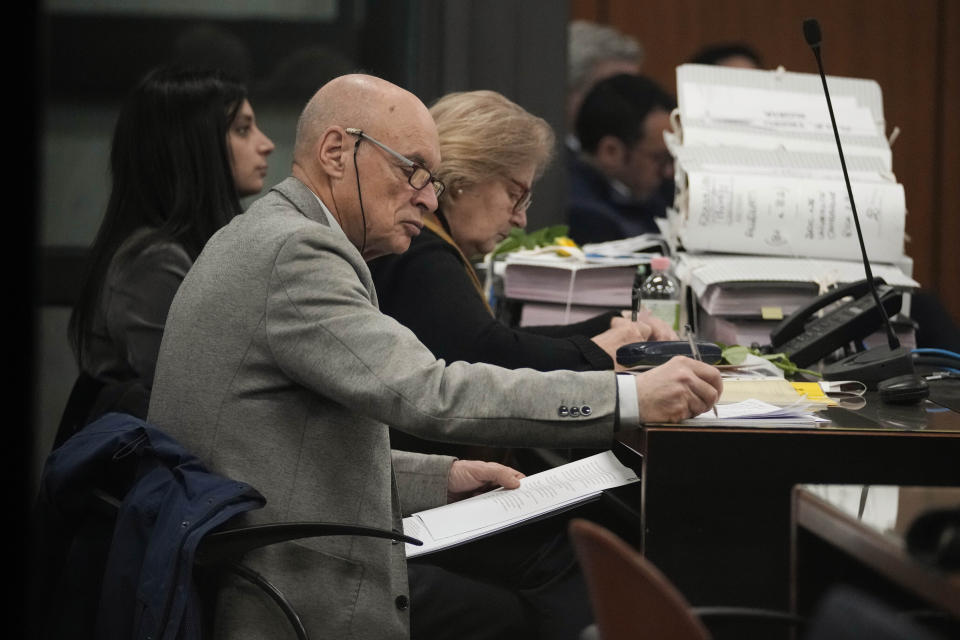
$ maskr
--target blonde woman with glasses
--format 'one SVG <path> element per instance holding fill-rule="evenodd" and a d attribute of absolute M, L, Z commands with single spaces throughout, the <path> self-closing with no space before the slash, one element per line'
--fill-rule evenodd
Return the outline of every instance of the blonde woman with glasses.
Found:
<path fill-rule="evenodd" d="M 483 362 L 511 368 L 590 370 L 613 370 L 615 350 L 625 343 L 673 337 L 669 327 L 645 316 L 635 324 L 613 311 L 574 325 L 513 328 L 495 319 L 471 262 L 489 252 L 515 228 L 525 228 L 534 185 L 552 159 L 556 139 L 548 123 L 493 90 L 451 93 L 439 99 L 430 109 L 439 133 L 441 165 L 436 175 L 445 186 L 437 212 L 424 214 L 424 227 L 404 254 L 382 257 L 370 263 L 381 310 L 411 329 L 436 357 L 449 361 Z M 433 452 L 450 452 L 452 446 L 429 443 L 395 431 L 394 448 Z"/>

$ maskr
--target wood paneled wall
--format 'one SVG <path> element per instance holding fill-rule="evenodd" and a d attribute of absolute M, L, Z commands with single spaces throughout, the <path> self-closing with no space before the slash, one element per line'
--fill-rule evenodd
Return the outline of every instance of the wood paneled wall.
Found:
<path fill-rule="evenodd" d="M 802 35 L 803 18 L 817 17 L 823 32 L 822 56 L 828 75 L 875 79 L 883 90 L 887 135 L 897 126 L 901 132 L 893 146 L 894 171 L 905 189 L 908 213 L 906 253 L 914 259 L 914 276 L 924 287 L 937 292 L 955 320 L 960 325 L 960 3 L 950 0 L 847 0 L 840 2 L 829 0 L 676 0 L 668 3 L 657 0 L 571 0 L 571 16 L 611 25 L 639 39 L 646 52 L 642 71 L 675 93 L 675 68 L 705 44 L 726 41 L 746 42 L 760 53 L 767 69 L 781 65 L 789 71 L 816 73 L 816 62 Z"/>

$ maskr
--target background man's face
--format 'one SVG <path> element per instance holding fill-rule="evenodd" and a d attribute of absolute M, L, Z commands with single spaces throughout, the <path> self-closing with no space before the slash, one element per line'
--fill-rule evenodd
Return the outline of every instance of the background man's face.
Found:
<path fill-rule="evenodd" d="M 628 186 L 638 200 L 646 200 L 658 191 L 663 181 L 673 177 L 673 162 L 662 135 L 670 128 L 668 111 L 656 110 L 648 114 L 643 124 L 643 138 L 628 149 L 623 163 L 615 177 Z"/>

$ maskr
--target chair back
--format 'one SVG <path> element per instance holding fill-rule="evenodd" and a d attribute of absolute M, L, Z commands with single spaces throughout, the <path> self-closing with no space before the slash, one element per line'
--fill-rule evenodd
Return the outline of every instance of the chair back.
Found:
<path fill-rule="evenodd" d="M 312 522 L 279 522 L 243 526 L 233 518 L 265 504 L 265 498 L 254 487 L 209 471 L 200 460 L 157 427 L 131 414 L 109 413 L 85 425 L 51 453 L 45 465 L 34 516 L 37 544 L 30 590 L 32 637 L 45 640 L 66 637 L 76 640 L 103 638 L 146 637 L 192 640 L 212 634 L 212 606 L 220 576 L 230 572 L 253 584 L 274 601 L 300 640 L 308 640 L 306 628 L 284 594 L 266 578 L 240 563 L 247 552 L 270 545 L 319 536 L 367 536 L 419 545 L 423 543 L 400 532 L 346 523 Z"/>
<path fill-rule="evenodd" d="M 657 568 L 623 540 L 605 528 L 583 519 L 573 519 L 569 526 L 569 532 L 586 580 L 600 640 L 634 640 L 641 637 L 662 640 L 710 640 L 710 634 L 704 625 L 691 611 L 690 605 L 674 586 Z"/>

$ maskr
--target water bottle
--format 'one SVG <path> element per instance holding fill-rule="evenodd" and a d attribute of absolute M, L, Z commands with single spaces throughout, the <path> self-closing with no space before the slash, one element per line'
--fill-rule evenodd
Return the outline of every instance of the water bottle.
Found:
<path fill-rule="evenodd" d="M 643 282 L 640 288 L 641 306 L 646 309 L 672 327 L 675 331 L 679 331 L 680 321 L 680 287 L 670 270 L 670 258 L 665 256 L 659 256 L 652 259 L 650 264 L 651 272 Z"/>

